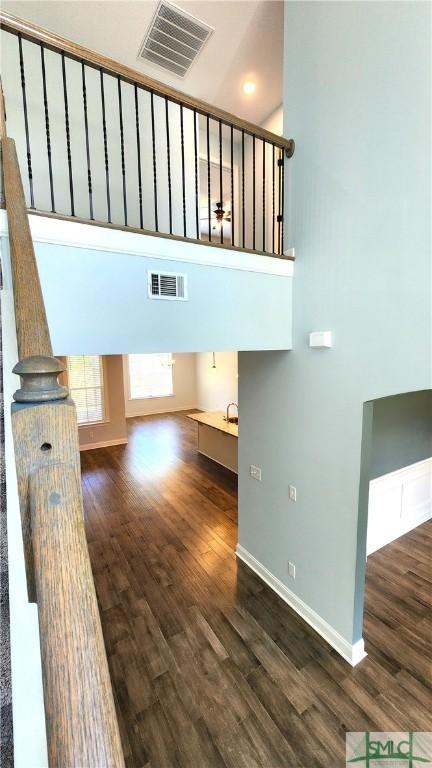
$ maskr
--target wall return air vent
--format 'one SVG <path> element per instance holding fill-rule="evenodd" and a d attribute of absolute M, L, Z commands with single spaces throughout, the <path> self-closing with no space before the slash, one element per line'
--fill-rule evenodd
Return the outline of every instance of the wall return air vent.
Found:
<path fill-rule="evenodd" d="M 152 299 L 161 299 L 185 301 L 188 299 L 187 292 L 187 275 L 176 273 L 148 271 L 148 296 Z"/>
<path fill-rule="evenodd" d="M 187 73 L 208 39 L 214 30 L 208 25 L 181 9 L 165 0 L 161 0 L 151 23 L 139 52 L 138 57 L 157 65 L 181 77 L 185 77 Z"/>

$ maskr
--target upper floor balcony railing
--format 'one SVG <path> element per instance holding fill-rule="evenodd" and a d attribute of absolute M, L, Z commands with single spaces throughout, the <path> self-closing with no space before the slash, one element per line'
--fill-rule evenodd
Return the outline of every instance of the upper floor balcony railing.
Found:
<path fill-rule="evenodd" d="M 8 133 L 16 142 L 28 209 L 33 212 L 200 241 L 272 255 L 283 256 L 284 186 L 285 159 L 293 154 L 294 143 L 153 80 L 133 70 L 2 11 L 2 76 L 5 95 Z"/>

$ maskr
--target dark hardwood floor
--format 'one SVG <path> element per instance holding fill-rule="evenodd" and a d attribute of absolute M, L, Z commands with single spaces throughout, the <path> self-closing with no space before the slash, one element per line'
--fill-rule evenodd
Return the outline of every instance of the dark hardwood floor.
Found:
<path fill-rule="evenodd" d="M 427 523 L 370 557 L 367 570 L 365 635 L 368 657 L 354 670 L 345 662 L 279 598 L 235 558 L 237 502 L 236 477 L 196 453 L 196 425 L 180 414 L 130 419 L 130 444 L 82 453 L 83 488 L 87 536 L 128 768 L 259 768 L 332 768 L 345 765 L 345 731 L 432 731 L 431 647 L 432 625 L 431 615 L 432 577 L 431 564 L 432 522 Z"/>

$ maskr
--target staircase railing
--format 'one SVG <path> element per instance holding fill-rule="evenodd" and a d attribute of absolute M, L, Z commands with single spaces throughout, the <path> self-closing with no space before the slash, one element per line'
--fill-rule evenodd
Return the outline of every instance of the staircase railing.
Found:
<path fill-rule="evenodd" d="M 122 767 L 124 763 L 95 590 L 85 538 L 81 490 L 77 423 L 74 403 L 69 398 L 67 388 L 59 384 L 57 378 L 64 367 L 53 355 L 14 141 L 7 137 L 2 94 L 0 102 L 0 131 L 4 192 L 8 221 L 19 360 L 13 371 L 21 376 L 21 386 L 14 395 L 12 420 L 29 598 L 37 601 L 38 609 L 49 764 L 51 768 L 83 768 Z"/>
<path fill-rule="evenodd" d="M 283 255 L 284 237 L 285 160 L 294 153 L 294 140 L 283 138 L 202 101 L 160 83 L 132 69 L 2 11 L 1 11 L 3 75 L 9 126 L 17 140 L 28 205 L 30 211 L 185 239 L 272 255 Z"/>

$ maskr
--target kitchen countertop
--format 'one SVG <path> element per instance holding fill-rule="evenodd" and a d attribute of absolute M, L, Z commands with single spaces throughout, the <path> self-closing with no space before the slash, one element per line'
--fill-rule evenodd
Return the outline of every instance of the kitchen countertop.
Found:
<path fill-rule="evenodd" d="M 238 424 L 232 423 L 227 423 L 224 419 L 225 414 L 221 411 L 216 411 L 214 412 L 205 412 L 188 414 L 188 418 L 189 418 L 197 422 L 213 428 L 237 438 L 238 436 Z"/>

